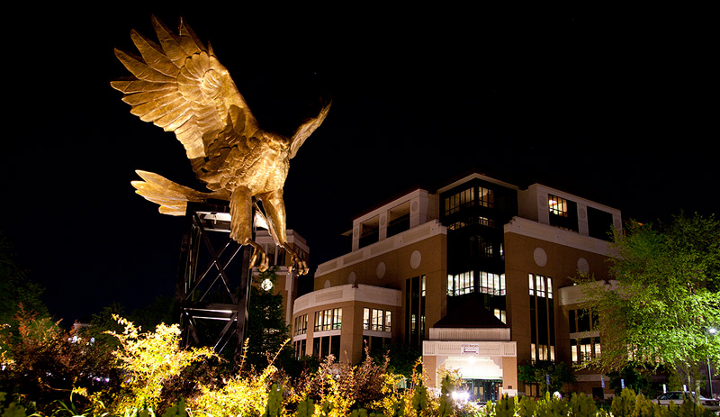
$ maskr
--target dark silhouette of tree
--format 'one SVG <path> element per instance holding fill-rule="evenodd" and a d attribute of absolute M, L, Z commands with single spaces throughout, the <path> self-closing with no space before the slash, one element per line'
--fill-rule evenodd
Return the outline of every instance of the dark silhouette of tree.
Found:
<path fill-rule="evenodd" d="M 292 359 L 292 347 L 288 341 L 290 332 L 285 322 L 285 313 L 282 307 L 282 296 L 274 291 L 277 279 L 276 268 L 272 268 L 253 277 L 252 281 L 248 312 L 248 328 L 246 334 L 248 341 L 246 353 L 246 364 L 252 366 L 259 371 L 265 368 L 276 356 L 279 361 L 276 366 L 281 365 L 283 361 L 288 361 Z M 269 290 L 263 289 L 263 284 L 266 280 L 273 285 Z"/>

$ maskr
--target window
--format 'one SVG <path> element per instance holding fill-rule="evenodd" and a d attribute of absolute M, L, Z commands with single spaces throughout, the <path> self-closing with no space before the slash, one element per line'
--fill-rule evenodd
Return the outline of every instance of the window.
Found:
<path fill-rule="evenodd" d="M 386 337 L 363 335 L 363 344 L 368 350 L 371 356 L 381 356 L 384 352 L 384 348 L 390 345 L 391 339 Z M 365 349 L 363 349 L 363 358 L 365 358 Z"/>
<path fill-rule="evenodd" d="M 416 347 L 420 346 L 425 334 L 425 327 L 426 275 L 406 279 L 405 296 L 405 343 Z"/>
<path fill-rule="evenodd" d="M 497 274 L 489 273 L 481 271 L 479 280 L 479 292 L 494 295 L 499 295 L 503 296 L 506 295 L 505 276 L 504 274 Z"/>
<path fill-rule="evenodd" d="M 407 230 L 410 230 L 410 214 L 409 212 L 395 218 L 390 218 L 388 222 L 387 233 L 387 237 L 394 236 Z"/>
<path fill-rule="evenodd" d="M 306 313 L 295 318 L 294 325 L 294 335 L 305 334 L 307 331 L 308 316 Z"/>
<path fill-rule="evenodd" d="M 458 222 L 453 223 L 448 226 L 448 230 L 457 230 L 467 226 L 467 223 L 466 223 L 462 221 L 458 221 Z"/>
<path fill-rule="evenodd" d="M 582 363 L 600 357 L 601 351 L 601 345 L 598 337 L 590 337 L 586 338 L 576 339 L 571 340 L 571 359 L 573 363 Z"/>
<path fill-rule="evenodd" d="M 528 282 L 529 286 L 530 308 L 531 348 L 531 360 L 555 360 L 555 331 L 554 312 L 553 289 L 553 282 L 551 277 L 546 277 L 541 275 L 529 274 Z"/>
<path fill-rule="evenodd" d="M 548 204 L 550 213 L 557 216 L 564 217 L 568 217 L 567 204 L 567 200 L 553 195 L 548 195 Z"/>
<path fill-rule="evenodd" d="M 554 195 L 548 195 L 548 199 L 549 221 L 550 225 L 564 229 L 578 232 L 577 209 L 577 205 L 576 203 Z"/>
<path fill-rule="evenodd" d="M 375 216 L 359 225 L 359 229 L 360 233 L 359 238 L 359 247 L 365 247 L 370 245 L 379 241 L 379 216 Z"/>
<path fill-rule="evenodd" d="M 479 205 L 486 207 L 493 208 L 494 206 L 494 195 L 492 190 L 483 187 L 479 187 Z"/>
<path fill-rule="evenodd" d="M 469 206 L 473 205 L 474 201 L 474 188 L 470 188 L 453 195 L 446 198 L 444 202 L 445 207 L 445 216 L 459 211 L 462 207 Z"/>
<path fill-rule="evenodd" d="M 306 339 L 302 339 L 300 340 L 299 340 L 294 343 L 295 347 L 295 355 L 296 359 L 299 359 L 306 355 L 306 345 L 307 341 Z"/>
<path fill-rule="evenodd" d="M 447 291 L 448 295 L 460 295 L 472 293 L 474 290 L 474 275 L 473 271 L 466 272 L 454 275 L 448 275 L 448 287 Z"/>
<path fill-rule="evenodd" d="M 504 323 L 507 323 L 506 318 L 506 310 L 503 310 L 495 308 L 494 311 L 494 315 Z"/>
<path fill-rule="evenodd" d="M 592 237 L 609 241 L 612 240 L 613 217 L 611 213 L 608 213 L 592 207 L 587 207 L 588 225 L 588 234 Z"/>
<path fill-rule="evenodd" d="M 480 248 L 480 253 L 482 257 L 492 258 L 494 253 L 493 249 L 493 245 L 492 242 L 482 241 L 481 240 L 479 244 Z"/>
<path fill-rule="evenodd" d="M 387 332 L 392 332 L 392 314 L 390 310 L 386 310 L 370 308 L 364 308 L 363 317 L 363 329 L 368 330 Z"/>
<path fill-rule="evenodd" d="M 317 337 L 313 339 L 313 355 L 321 359 L 331 354 L 334 356 L 334 361 L 337 362 L 339 361 L 340 348 L 340 335 L 335 335 L 333 336 L 329 336 Z"/>
<path fill-rule="evenodd" d="M 569 310 L 569 327 L 570 333 L 583 332 L 589 332 L 593 331 L 597 328 L 598 316 L 597 311 L 589 309 L 578 309 L 576 310 Z"/>
<path fill-rule="evenodd" d="M 601 346 L 599 337 L 593 337 L 589 332 L 594 332 L 597 327 L 598 316 L 596 311 L 591 309 L 579 309 L 575 310 L 569 310 L 568 314 L 569 322 L 569 328 L 571 340 L 571 358 L 574 363 L 581 363 L 599 357 L 601 353 Z"/>
<path fill-rule="evenodd" d="M 314 331 L 319 331 L 334 330 L 341 329 L 342 319 L 342 308 L 336 308 L 332 309 L 328 309 L 323 311 L 319 311 L 315 312 L 315 318 Z"/>
<path fill-rule="evenodd" d="M 528 282 L 529 286 L 529 295 L 552 299 L 553 297 L 552 278 L 539 275 L 529 274 L 529 278 Z"/>

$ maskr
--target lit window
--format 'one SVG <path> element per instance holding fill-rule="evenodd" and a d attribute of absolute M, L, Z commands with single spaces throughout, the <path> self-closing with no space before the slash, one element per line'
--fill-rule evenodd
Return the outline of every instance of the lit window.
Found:
<path fill-rule="evenodd" d="M 567 200 L 553 195 L 548 195 L 548 206 L 550 213 L 559 216 L 564 217 L 568 217 Z"/>
<path fill-rule="evenodd" d="M 482 293 L 485 293 L 493 295 L 499 295 L 503 296 L 506 295 L 505 278 L 505 274 L 498 274 L 488 273 L 481 270 L 480 275 L 479 291 Z"/>
<path fill-rule="evenodd" d="M 341 329 L 342 319 L 342 308 L 336 308 L 334 309 L 328 309 L 323 311 L 319 311 L 315 312 L 315 320 L 314 331 L 321 331 Z"/>
<path fill-rule="evenodd" d="M 494 207 L 494 195 L 492 190 L 483 187 L 479 187 L 479 204 L 482 206 L 491 208 Z"/>
<path fill-rule="evenodd" d="M 461 207 L 472 205 L 474 202 L 474 188 L 470 188 L 465 190 L 451 196 L 445 198 L 445 214 L 448 215 L 459 211 Z"/>
<path fill-rule="evenodd" d="M 506 323 L 506 311 L 504 310 L 498 309 L 494 309 L 494 315 L 504 323 Z"/>
<path fill-rule="evenodd" d="M 529 294 L 530 296 L 534 296 L 535 295 L 534 284 L 534 278 L 533 274 L 529 274 Z"/>
<path fill-rule="evenodd" d="M 392 331 L 392 314 L 390 310 L 373 309 L 369 308 L 364 308 L 363 315 L 363 329 L 368 330 L 390 332 Z"/>
<path fill-rule="evenodd" d="M 339 329 L 341 328 L 342 318 L 342 309 L 340 308 L 337 308 L 333 309 L 333 315 L 332 328 L 335 329 Z"/>
<path fill-rule="evenodd" d="M 372 309 L 372 325 L 371 330 L 378 331 L 383 331 L 383 311 L 381 310 L 376 309 Z"/>
<path fill-rule="evenodd" d="M 295 327 L 294 325 L 295 330 L 294 334 L 297 335 L 301 334 L 305 334 L 307 331 L 308 316 L 306 313 L 295 318 Z"/>
<path fill-rule="evenodd" d="M 466 272 L 454 275 L 448 275 L 448 295 L 460 295 L 472 293 L 474 290 L 474 273 L 475 272 L 471 271 Z"/>
<path fill-rule="evenodd" d="M 448 230 L 457 230 L 463 227 L 467 226 L 467 223 L 460 221 L 458 221 L 448 226 Z"/>
<path fill-rule="evenodd" d="M 547 297 L 551 299 L 553 298 L 552 277 L 547 277 Z"/>
<path fill-rule="evenodd" d="M 540 297 L 545 297 L 545 278 L 542 276 L 538 275 L 537 277 L 536 275 L 536 286 L 537 296 Z"/>
<path fill-rule="evenodd" d="M 548 195 L 549 224 L 556 227 L 567 230 L 578 232 L 577 203 L 553 195 Z"/>
<path fill-rule="evenodd" d="M 534 362 L 537 360 L 536 346 L 535 343 L 531 343 L 531 361 Z"/>
<path fill-rule="evenodd" d="M 529 295 L 533 296 L 534 295 L 545 298 L 546 297 L 552 299 L 553 297 L 552 278 L 539 275 L 529 274 Z"/>

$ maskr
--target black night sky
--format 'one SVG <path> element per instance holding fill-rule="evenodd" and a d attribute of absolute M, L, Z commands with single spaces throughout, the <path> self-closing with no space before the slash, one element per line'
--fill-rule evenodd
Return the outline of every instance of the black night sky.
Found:
<path fill-rule="evenodd" d="M 133 193 L 134 169 L 150 170 L 187 185 L 197 185 L 181 145 L 172 135 L 131 115 L 109 81 L 127 74 L 112 52 L 115 47 L 134 53 L 129 34 L 133 27 L 152 39 L 151 13 L 175 29 L 181 15 L 204 42 L 210 40 L 218 58 L 229 70 L 260 123 L 280 131 L 294 124 L 321 95 L 334 99 L 328 118 L 293 158 L 284 192 L 290 227 L 306 238 L 311 249 L 311 268 L 349 250 L 350 242 L 339 234 L 350 228 L 352 215 L 416 185 L 439 183 L 471 168 L 517 184 L 540 182 L 621 209 L 625 217 L 648 221 L 685 211 L 720 212 L 717 194 L 717 97 L 716 30 L 707 21 L 708 11 L 683 9 L 575 9 L 567 7 L 493 10 L 480 7 L 390 8 L 358 3 L 285 9 L 279 5 L 256 7 L 237 2 L 233 6 L 157 7 L 128 5 L 104 12 L 57 7 L 8 13 L 4 47 L 6 114 L 1 157 L 2 179 L 1 229 L 11 240 L 31 278 L 46 288 L 44 299 L 52 314 L 67 324 L 116 301 L 130 308 L 147 305 L 157 296 L 174 292 L 183 219 L 159 215 L 157 207 Z"/>

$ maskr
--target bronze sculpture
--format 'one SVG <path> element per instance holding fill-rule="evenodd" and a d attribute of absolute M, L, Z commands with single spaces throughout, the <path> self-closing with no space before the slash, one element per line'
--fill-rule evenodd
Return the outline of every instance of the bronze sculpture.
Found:
<path fill-rule="evenodd" d="M 261 271 L 268 268 L 268 260 L 262 248 L 252 240 L 253 210 L 255 206 L 255 221 L 265 222 L 277 245 L 283 247 L 300 274 L 308 273 L 307 265 L 288 244 L 286 234 L 286 215 L 283 197 L 283 189 L 290 161 L 303 143 L 326 117 L 330 104 L 325 105 L 317 116 L 302 123 L 291 137 L 262 130 L 225 67 L 221 65 L 211 47 L 206 49 L 190 28 L 181 21 L 176 35 L 153 16 L 152 21 L 160 45 L 132 30 L 131 37 L 142 57 L 136 57 L 116 49 L 114 53 L 134 77 L 111 82 L 112 87 L 124 93 L 123 101 L 132 106 L 131 113 L 168 131 L 173 132 L 184 147 L 197 178 L 205 183 L 210 192 L 201 192 L 175 183 L 157 174 L 144 171 L 136 171 L 144 181 L 133 181 L 136 192 L 148 200 L 159 204 L 161 214 L 184 215 L 188 201 L 201 202 L 212 199 L 229 201 L 231 220 L 230 237 L 239 243 L 254 247 L 249 267 L 257 266 Z M 264 212 L 257 207 L 256 200 L 261 201 Z"/>

